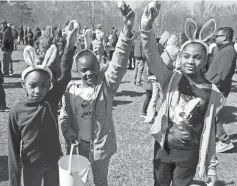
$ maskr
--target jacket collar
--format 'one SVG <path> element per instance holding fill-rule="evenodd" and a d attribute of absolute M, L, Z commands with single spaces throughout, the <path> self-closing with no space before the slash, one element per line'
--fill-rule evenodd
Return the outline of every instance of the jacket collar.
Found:
<path fill-rule="evenodd" d="M 224 44 L 218 46 L 219 51 L 220 50 L 230 45 L 234 45 L 233 44 L 232 42 Z"/>

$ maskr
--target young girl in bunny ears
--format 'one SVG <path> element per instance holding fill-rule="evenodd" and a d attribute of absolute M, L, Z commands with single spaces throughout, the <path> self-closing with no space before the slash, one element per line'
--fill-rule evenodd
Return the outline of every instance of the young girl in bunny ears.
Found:
<path fill-rule="evenodd" d="M 155 76 L 160 83 L 163 93 L 163 101 L 157 117 L 152 125 L 150 133 L 160 145 L 160 149 L 155 149 L 154 167 L 155 177 L 155 186 L 169 186 L 171 182 L 176 186 L 186 186 L 190 185 L 196 172 L 196 167 L 201 178 L 207 176 L 212 179 L 216 176 L 215 168 L 217 163 L 215 153 L 215 127 L 213 119 L 221 105 L 223 97 L 216 87 L 205 79 L 203 71 L 207 59 L 208 51 L 208 47 L 205 41 L 213 35 L 216 27 L 215 20 L 212 19 L 207 22 L 199 29 L 197 25 L 192 19 L 188 18 L 185 23 L 185 33 L 188 39 L 181 47 L 181 54 L 179 60 L 180 68 L 173 70 L 169 69 L 157 51 L 155 40 L 155 35 L 152 29 L 152 24 L 157 16 L 160 6 L 157 2 L 152 2 L 146 7 L 141 20 L 141 33 L 143 46 L 148 65 Z M 211 180 L 209 185 L 214 184 Z"/>
<path fill-rule="evenodd" d="M 34 48 L 27 46 L 24 50 L 23 54 L 25 61 L 29 66 L 22 73 L 22 84 L 27 93 L 27 102 L 17 104 L 9 113 L 8 130 L 8 155 L 9 159 L 8 163 L 9 173 L 9 186 L 20 186 L 21 182 L 21 163 L 23 166 L 23 178 L 24 186 L 41 186 L 42 178 L 44 181 L 44 186 L 59 186 L 58 167 L 57 161 L 62 154 L 59 139 L 59 132 L 57 118 L 57 106 L 62 97 L 67 85 L 71 78 L 71 74 L 70 73 L 73 60 L 74 46 L 76 39 L 77 30 L 79 29 L 79 24 L 72 29 L 67 31 L 67 42 L 62 59 L 61 66 L 61 76 L 52 86 L 51 82 L 52 78 L 52 73 L 48 67 L 54 61 L 57 51 L 55 44 L 48 49 L 41 65 L 38 65 L 38 60 Z"/>

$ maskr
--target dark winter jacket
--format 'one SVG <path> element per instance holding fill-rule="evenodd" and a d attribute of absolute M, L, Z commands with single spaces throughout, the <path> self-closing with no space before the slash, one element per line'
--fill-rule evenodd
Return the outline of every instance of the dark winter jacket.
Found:
<path fill-rule="evenodd" d="M 229 43 L 219 47 L 219 50 L 217 54 L 212 61 L 206 74 L 206 78 L 210 81 L 215 84 L 225 97 L 227 97 L 231 89 L 232 79 L 233 76 L 235 71 L 236 65 L 236 51 L 235 51 L 233 43 Z"/>
<path fill-rule="evenodd" d="M 12 52 L 14 49 L 13 37 L 12 32 L 10 27 L 7 27 L 3 29 L 2 40 L 2 44 L 1 48 L 3 52 Z"/>
<path fill-rule="evenodd" d="M 16 29 L 12 29 L 13 40 L 14 39 L 18 39 L 18 35 L 19 35 L 17 30 Z"/>

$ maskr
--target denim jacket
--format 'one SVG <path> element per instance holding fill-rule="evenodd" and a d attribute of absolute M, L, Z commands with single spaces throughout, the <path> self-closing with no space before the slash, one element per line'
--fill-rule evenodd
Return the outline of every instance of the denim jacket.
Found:
<path fill-rule="evenodd" d="M 108 157 L 114 154 L 117 150 L 116 137 L 114 124 L 112 114 L 112 110 L 114 97 L 122 79 L 126 72 L 127 65 L 128 59 L 132 44 L 133 40 L 128 38 L 121 32 L 117 43 L 116 48 L 111 61 L 106 71 L 101 70 L 99 80 L 100 84 L 95 87 L 95 98 L 92 102 L 91 108 L 92 108 L 91 114 L 85 118 L 91 117 L 89 119 L 91 123 L 91 137 L 93 157 L 94 161 Z M 77 110 L 79 106 L 76 104 L 75 99 L 79 90 L 83 83 L 78 82 L 70 84 L 64 96 L 63 107 L 60 114 L 60 122 L 63 134 L 66 140 L 66 141 L 72 136 L 77 136 L 79 131 L 77 127 L 81 124 L 77 122 L 82 120 L 81 116 Z"/>

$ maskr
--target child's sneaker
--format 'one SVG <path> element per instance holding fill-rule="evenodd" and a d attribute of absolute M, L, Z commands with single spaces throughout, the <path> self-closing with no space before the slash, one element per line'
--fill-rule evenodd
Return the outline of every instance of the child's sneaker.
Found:
<path fill-rule="evenodd" d="M 9 112 L 11 110 L 9 108 L 4 106 L 0 106 L 0 112 Z"/>
<path fill-rule="evenodd" d="M 147 113 L 142 113 L 141 116 L 141 118 L 142 116 L 145 120 Z"/>
<path fill-rule="evenodd" d="M 216 146 L 216 151 L 217 153 L 221 153 L 232 149 L 234 148 L 234 146 L 231 142 L 227 144 L 228 143 L 224 143 L 220 141 L 219 141 Z"/>

